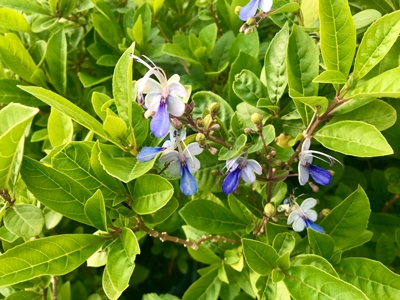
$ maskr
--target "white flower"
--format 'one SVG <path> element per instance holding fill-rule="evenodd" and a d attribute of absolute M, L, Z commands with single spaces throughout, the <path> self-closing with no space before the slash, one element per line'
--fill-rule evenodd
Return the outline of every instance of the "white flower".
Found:
<path fill-rule="evenodd" d="M 287 224 L 289 225 L 293 223 L 292 227 L 294 231 L 301 232 L 307 227 L 319 232 L 324 233 L 324 230 L 318 225 L 314 223 L 318 217 L 317 213 L 312 209 L 318 202 L 313 198 L 306 198 L 300 206 L 294 200 L 292 205 L 294 205 L 290 214 L 287 220 Z"/>

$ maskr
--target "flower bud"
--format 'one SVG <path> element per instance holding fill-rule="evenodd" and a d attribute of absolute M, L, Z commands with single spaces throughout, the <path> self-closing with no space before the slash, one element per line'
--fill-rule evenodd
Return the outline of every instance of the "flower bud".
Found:
<path fill-rule="evenodd" d="M 204 120 L 203 119 L 199 117 L 199 118 L 196 119 L 196 122 L 199 127 L 204 127 Z"/>
<path fill-rule="evenodd" d="M 185 104 L 185 112 L 189 114 L 192 112 L 195 104 L 193 100 L 192 101 L 190 104 Z"/>
<path fill-rule="evenodd" d="M 211 104 L 209 108 L 209 111 L 215 114 L 217 114 L 220 108 L 220 104 L 216 102 L 215 102 Z"/>
<path fill-rule="evenodd" d="M 173 118 L 172 121 L 173 127 L 178 130 L 182 129 L 183 125 L 177 118 Z"/>
<path fill-rule="evenodd" d="M 277 153 L 276 154 L 276 150 L 271 150 L 270 153 L 271 156 L 274 157 L 275 157 Z"/>
<path fill-rule="evenodd" d="M 331 175 L 334 176 L 335 175 L 335 171 L 331 170 L 328 170 Z"/>
<path fill-rule="evenodd" d="M 254 28 L 252 27 L 250 27 L 244 30 L 244 34 L 246 35 L 253 32 L 254 30 Z"/>
<path fill-rule="evenodd" d="M 218 131 L 222 128 L 221 127 L 219 124 L 215 124 L 209 128 L 211 129 L 209 130 Z"/>
<path fill-rule="evenodd" d="M 256 125 L 262 125 L 263 117 L 261 114 L 257 113 L 253 113 L 251 116 L 251 121 Z"/>
<path fill-rule="evenodd" d="M 280 160 L 276 160 L 275 163 L 277 166 L 281 166 L 282 165 L 282 161 Z"/>
<path fill-rule="evenodd" d="M 252 131 L 252 129 L 250 128 L 245 128 L 244 131 L 245 134 L 250 134 Z"/>
<path fill-rule="evenodd" d="M 211 173 L 211 175 L 217 177 L 215 176 L 220 176 L 221 174 L 222 173 L 218 170 L 212 170 Z"/>
<path fill-rule="evenodd" d="M 244 32 L 247 26 L 247 24 L 245 23 L 240 27 L 239 32 L 242 33 Z"/>
<path fill-rule="evenodd" d="M 251 17 L 247 19 L 246 24 L 250 26 L 254 25 L 255 23 L 255 22 L 254 18 L 251 18 Z"/>
<path fill-rule="evenodd" d="M 206 138 L 204 134 L 202 133 L 197 133 L 196 137 L 196 141 L 200 146 L 204 146 L 206 143 Z"/>
<path fill-rule="evenodd" d="M 265 207 L 264 208 L 264 212 L 267 217 L 272 217 L 276 214 L 276 210 L 275 206 L 271 203 L 267 203 Z"/>
<path fill-rule="evenodd" d="M 210 146 L 211 147 L 208 147 L 209 152 L 213 155 L 216 155 L 218 151 L 219 150 L 215 148 Z"/>
<path fill-rule="evenodd" d="M 325 208 L 320 212 L 320 216 L 323 217 L 324 217 L 328 216 L 331 210 L 327 208 Z"/>
<path fill-rule="evenodd" d="M 242 8 L 241 6 L 236 6 L 235 9 L 235 14 L 238 15 L 239 15 L 240 12 Z"/>

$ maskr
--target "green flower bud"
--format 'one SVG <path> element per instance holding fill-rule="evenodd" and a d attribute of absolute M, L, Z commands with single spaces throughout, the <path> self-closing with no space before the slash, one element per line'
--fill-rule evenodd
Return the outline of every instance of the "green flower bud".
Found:
<path fill-rule="evenodd" d="M 215 114 L 217 114 L 220 108 L 220 104 L 216 102 L 212 103 L 209 109 L 210 111 L 211 112 Z"/>
<path fill-rule="evenodd" d="M 253 113 L 251 116 L 251 121 L 256 125 L 262 125 L 263 117 L 261 114 L 257 113 Z"/>
<path fill-rule="evenodd" d="M 242 8 L 241 6 L 236 6 L 235 9 L 235 14 L 238 15 L 239 15 L 240 12 Z"/>
<path fill-rule="evenodd" d="M 206 138 L 204 134 L 202 133 L 197 133 L 196 137 L 196 141 L 200 146 L 201 144 L 201 146 L 206 144 Z"/>
<path fill-rule="evenodd" d="M 276 210 L 275 206 L 271 203 L 267 203 L 265 207 L 264 208 L 264 212 L 267 217 L 272 217 L 276 214 Z"/>
<path fill-rule="evenodd" d="M 320 213 L 321 216 L 324 217 L 328 216 L 331 210 L 327 208 L 324 208 Z"/>
<path fill-rule="evenodd" d="M 255 22 L 254 18 L 248 18 L 246 22 L 247 25 L 251 26 L 255 24 Z"/>

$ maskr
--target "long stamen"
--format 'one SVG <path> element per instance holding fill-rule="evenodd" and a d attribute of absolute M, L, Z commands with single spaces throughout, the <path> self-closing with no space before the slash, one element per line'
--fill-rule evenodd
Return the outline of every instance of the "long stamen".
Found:
<path fill-rule="evenodd" d="M 301 153 L 310 154 L 318 154 L 323 156 L 329 159 L 330 161 L 330 165 L 333 165 L 334 162 L 338 162 L 343 168 L 343 164 L 338 160 L 332 156 L 329 155 L 319 151 L 313 150 L 306 150 Z M 323 160 L 323 159 L 318 157 L 318 156 L 313 155 L 313 157 Z"/>

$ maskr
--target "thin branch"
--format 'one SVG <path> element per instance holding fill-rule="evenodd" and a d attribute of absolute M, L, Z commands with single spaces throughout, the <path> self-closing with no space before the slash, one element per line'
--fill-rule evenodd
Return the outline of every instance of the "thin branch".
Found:
<path fill-rule="evenodd" d="M 52 300 L 57 300 L 57 283 L 58 279 L 57 276 L 51 276 L 51 281 L 53 289 L 52 290 Z"/>
<path fill-rule="evenodd" d="M 381 211 L 381 213 L 385 213 L 390 209 L 391 209 L 394 203 L 400 198 L 400 194 L 395 194 L 389 201 L 385 203 L 385 205 Z"/>

